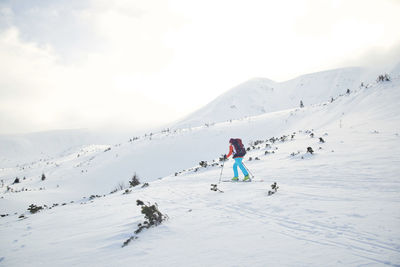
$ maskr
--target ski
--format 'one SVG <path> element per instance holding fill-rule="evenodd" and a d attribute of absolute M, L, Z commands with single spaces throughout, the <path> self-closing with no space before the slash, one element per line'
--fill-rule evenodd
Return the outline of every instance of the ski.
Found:
<path fill-rule="evenodd" d="M 236 181 L 228 180 L 222 180 L 222 182 L 226 182 L 237 183 L 244 183 L 259 182 L 264 182 L 264 180 L 256 180 L 244 181 L 240 180 Z"/>

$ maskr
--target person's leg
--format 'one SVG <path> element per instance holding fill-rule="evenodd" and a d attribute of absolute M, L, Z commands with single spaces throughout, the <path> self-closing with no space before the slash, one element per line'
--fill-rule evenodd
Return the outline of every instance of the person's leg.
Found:
<path fill-rule="evenodd" d="M 238 167 L 239 165 L 239 167 L 243 173 L 244 176 L 248 176 L 249 175 L 247 171 L 242 162 L 242 158 L 237 158 L 235 159 L 235 163 Z"/>
<path fill-rule="evenodd" d="M 235 158 L 235 164 L 234 162 L 233 167 L 234 177 L 238 177 L 238 172 L 237 167 L 238 165 Z"/>

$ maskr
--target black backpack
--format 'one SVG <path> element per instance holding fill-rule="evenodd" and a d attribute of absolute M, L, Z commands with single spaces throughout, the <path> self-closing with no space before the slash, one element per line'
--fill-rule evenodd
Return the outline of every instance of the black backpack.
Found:
<path fill-rule="evenodd" d="M 231 139 L 230 141 L 234 147 L 236 152 L 233 156 L 234 158 L 237 157 L 242 157 L 246 154 L 246 150 L 243 144 L 241 139 L 237 138 L 238 139 Z"/>

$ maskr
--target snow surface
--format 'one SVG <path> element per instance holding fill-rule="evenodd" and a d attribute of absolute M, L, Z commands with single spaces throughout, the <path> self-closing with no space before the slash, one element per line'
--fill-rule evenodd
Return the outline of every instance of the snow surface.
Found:
<path fill-rule="evenodd" d="M 286 83 L 304 84 L 304 108 L 293 107 L 292 102 L 298 104 L 298 94 L 290 89 L 281 89 L 279 106 L 260 115 L 243 113 L 246 118 L 189 128 L 172 129 L 113 144 L 87 145 L 61 152 L 55 156 L 39 158 L 32 162 L 4 163 L 0 169 L 0 176 L 4 183 L 1 189 L 0 214 L 9 216 L 0 217 L 0 265 L 11 266 L 252 266 L 400 266 L 400 107 L 400 75 L 392 74 L 392 82 L 369 83 L 367 87 L 360 87 L 358 70 L 345 69 L 302 76 L 299 80 Z M 239 136 L 251 149 L 243 160 L 255 177 L 253 183 L 218 183 L 221 171 L 218 156 L 228 152 L 228 139 Z M 145 230 L 126 247 L 121 248 L 122 243 L 130 237 L 144 219 L 136 203 L 137 199 L 156 204 L 170 218 L 159 226 Z M 129 180 L 136 171 L 148 187 L 137 186 L 128 194 L 123 194 Z M 59 205 L 32 215 L 26 210 L 30 204 L 53 206 L 53 202 Z M 222 180 L 232 178 L 232 159 L 222 168 Z M 276 181 L 279 186 L 278 192 L 268 197 L 269 185 Z M 264 90 L 256 84 L 271 85 L 272 81 L 254 80 L 255 92 Z M 310 84 L 316 84 L 333 95 L 318 94 Z M 201 159 L 215 165 L 204 168 L 197 165 Z M 120 183 L 125 183 L 125 189 L 109 194 Z M 210 191 L 211 184 L 216 184 L 224 193 Z M 313 147 L 314 155 L 305 152 L 308 146 Z M 335 82 L 347 83 L 345 87 L 335 86 Z M 17 175 L 22 183 L 12 184 Z M 335 73 L 350 73 L 348 78 Z M 352 93 L 344 94 L 348 85 Z M 40 179 L 42 173 L 46 174 L 46 181 Z M 324 139 L 326 143 L 319 143 L 319 137 Z M 99 196 L 89 200 L 90 194 Z M 254 146 L 256 140 L 264 141 Z M 222 119 L 215 115 L 214 121 Z M 273 143 L 271 137 L 279 138 Z"/>

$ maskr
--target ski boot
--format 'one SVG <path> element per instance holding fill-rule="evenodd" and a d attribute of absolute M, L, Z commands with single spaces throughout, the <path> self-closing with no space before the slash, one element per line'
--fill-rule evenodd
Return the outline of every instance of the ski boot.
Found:
<path fill-rule="evenodd" d="M 251 180 L 249 176 L 250 175 L 248 175 L 244 177 L 243 181 L 246 182 L 250 182 Z"/>
<path fill-rule="evenodd" d="M 233 177 L 232 180 L 234 182 L 239 181 L 239 178 L 237 177 Z"/>

